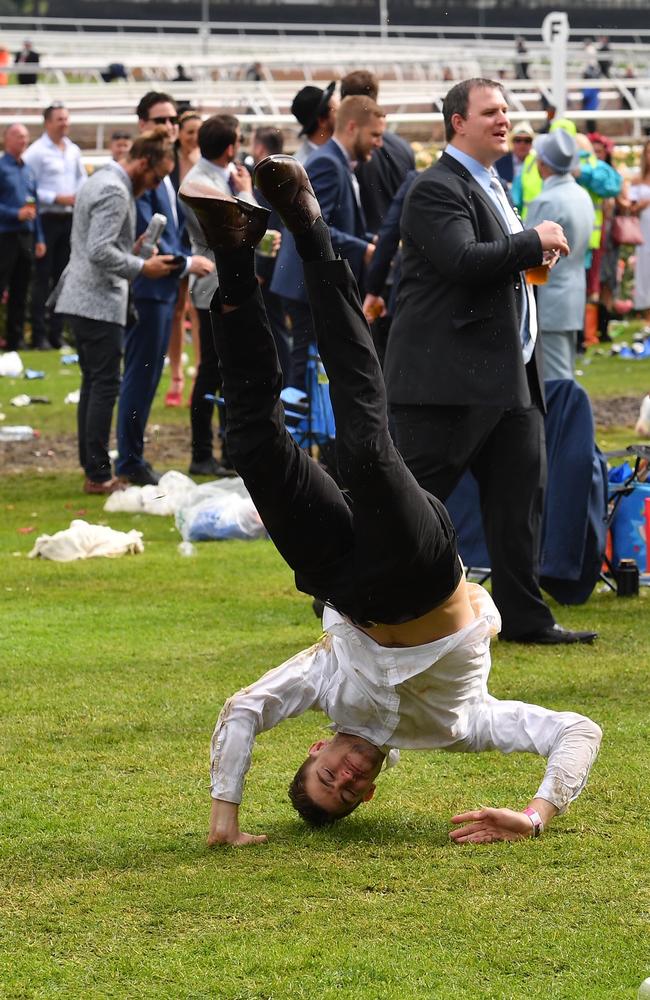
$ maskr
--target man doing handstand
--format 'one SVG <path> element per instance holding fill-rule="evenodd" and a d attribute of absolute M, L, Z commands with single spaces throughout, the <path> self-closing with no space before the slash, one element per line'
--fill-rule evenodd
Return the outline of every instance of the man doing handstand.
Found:
<path fill-rule="evenodd" d="M 222 369 L 228 450 L 275 545 L 294 572 L 298 589 L 325 602 L 324 638 L 230 698 L 222 709 L 212 740 L 210 844 L 251 844 L 267 840 L 239 830 L 238 809 L 256 735 L 312 708 L 320 708 L 333 721 L 334 739 L 314 743 L 289 788 L 291 802 L 307 822 L 317 826 L 334 822 L 371 798 L 380 768 L 397 749 L 529 751 L 549 758 L 542 784 L 524 811 L 485 807 L 453 816 L 455 842 L 486 842 L 535 836 L 582 791 L 601 740 L 600 728 L 584 716 L 491 697 L 487 692 L 490 638 L 499 632 L 500 616 L 487 591 L 464 580 L 452 524 L 442 504 L 419 487 L 393 445 L 388 430 L 382 374 L 348 263 L 337 259 L 304 168 L 289 156 L 272 156 L 257 164 L 255 183 L 284 220 L 302 257 L 321 358 L 328 374 L 335 418 L 338 471 L 346 492 L 297 445 L 285 428 L 280 394 L 282 380 L 273 339 L 255 277 L 253 249 L 267 227 L 264 209 L 186 184 L 179 194 L 192 206 L 215 253 L 220 288 L 211 308 L 221 310 L 223 322 L 214 326 Z"/>

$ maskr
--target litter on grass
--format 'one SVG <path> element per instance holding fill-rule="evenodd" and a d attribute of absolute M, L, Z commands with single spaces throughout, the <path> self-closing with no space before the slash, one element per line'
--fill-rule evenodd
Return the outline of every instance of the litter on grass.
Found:
<path fill-rule="evenodd" d="M 33 548 L 29 553 L 29 558 L 39 557 L 55 561 L 65 562 L 96 557 L 116 557 L 128 554 L 138 554 L 144 551 L 142 533 L 134 529 L 128 532 L 121 532 L 104 525 L 89 524 L 83 520 L 72 520 L 70 527 L 51 535 L 44 534 L 38 537 Z"/>

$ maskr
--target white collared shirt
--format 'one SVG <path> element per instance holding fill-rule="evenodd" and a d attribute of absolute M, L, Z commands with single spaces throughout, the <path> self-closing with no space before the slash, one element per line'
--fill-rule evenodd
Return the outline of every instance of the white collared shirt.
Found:
<path fill-rule="evenodd" d="M 385 752 L 400 749 L 471 751 L 491 750 L 532 752 L 549 758 L 544 779 L 537 794 L 563 811 L 583 788 L 600 743 L 600 729 L 587 718 L 570 712 L 556 712 L 515 701 L 500 701 L 488 695 L 487 682 L 490 669 L 490 640 L 500 629 L 500 616 L 490 596 L 481 586 L 469 584 L 475 621 L 452 635 L 417 647 L 391 648 L 381 646 L 331 608 L 326 608 L 323 623 L 326 634 L 313 646 L 301 652 L 227 700 L 218 719 L 212 740 L 211 797 L 239 804 L 256 735 L 310 709 L 321 709 L 332 721 L 333 730 L 360 736 Z"/>
<path fill-rule="evenodd" d="M 63 140 L 63 149 L 56 144 L 44 133 L 40 138 L 34 141 L 24 153 L 23 158 L 31 167 L 36 177 L 38 198 L 41 213 L 70 214 L 73 210 L 72 206 L 55 204 L 56 195 L 76 195 L 87 178 L 87 174 L 82 161 L 80 148 L 66 136 Z"/>

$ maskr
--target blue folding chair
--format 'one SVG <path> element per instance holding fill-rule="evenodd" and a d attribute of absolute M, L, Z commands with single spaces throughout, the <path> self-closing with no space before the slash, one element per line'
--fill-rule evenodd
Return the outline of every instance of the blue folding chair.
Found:
<path fill-rule="evenodd" d="M 307 362 L 305 391 L 290 386 L 282 390 L 281 397 L 285 411 L 285 421 L 287 428 L 299 445 L 311 454 L 315 445 L 321 449 L 334 441 L 336 434 L 335 421 L 330 399 L 329 380 L 317 352 L 311 347 Z"/>

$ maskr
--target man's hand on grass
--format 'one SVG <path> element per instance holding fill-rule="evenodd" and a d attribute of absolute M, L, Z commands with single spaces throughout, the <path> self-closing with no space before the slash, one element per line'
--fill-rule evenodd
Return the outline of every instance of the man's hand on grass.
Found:
<path fill-rule="evenodd" d="M 214 799 L 212 801 L 208 842 L 209 847 L 221 845 L 244 846 L 266 843 L 268 839 L 266 835 L 253 835 L 240 831 L 238 820 L 238 804 Z"/>
<path fill-rule="evenodd" d="M 456 843 L 489 843 L 501 841 L 515 841 L 531 837 L 533 832 L 531 821 L 528 815 L 505 808 L 483 808 L 479 810 L 470 811 L 453 816 L 451 822 L 455 824 L 465 824 L 451 831 L 449 836 Z"/>

